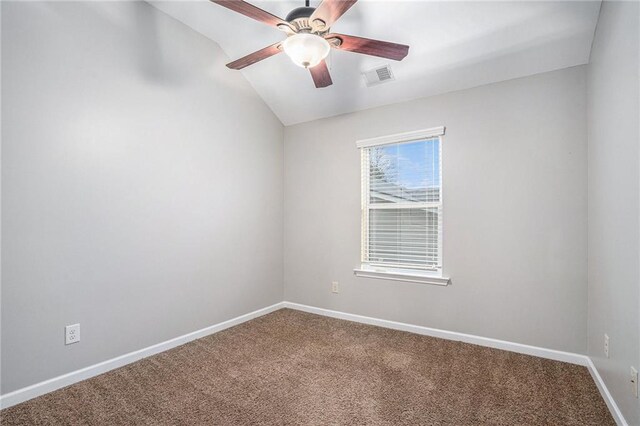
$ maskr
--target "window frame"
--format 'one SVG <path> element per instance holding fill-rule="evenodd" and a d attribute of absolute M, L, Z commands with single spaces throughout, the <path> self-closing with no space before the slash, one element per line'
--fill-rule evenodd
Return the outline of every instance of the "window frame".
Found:
<path fill-rule="evenodd" d="M 378 278 L 395 281 L 405 281 L 441 285 L 446 285 L 450 284 L 450 279 L 443 276 L 443 197 L 442 140 L 445 132 L 445 126 L 433 128 L 356 141 L 357 148 L 361 149 L 361 243 L 360 268 L 353 269 L 356 276 L 368 278 Z M 404 267 L 371 263 L 367 259 L 369 236 L 369 209 L 371 209 L 369 183 L 369 169 L 370 165 L 367 149 L 372 147 L 422 141 L 438 138 L 439 164 L 439 175 L 440 185 L 439 202 L 412 203 L 411 206 L 407 205 L 402 208 L 435 207 L 439 207 L 438 230 L 438 255 L 440 267 L 433 269 Z M 381 206 L 373 208 L 377 209 L 392 208 L 391 206 Z"/>

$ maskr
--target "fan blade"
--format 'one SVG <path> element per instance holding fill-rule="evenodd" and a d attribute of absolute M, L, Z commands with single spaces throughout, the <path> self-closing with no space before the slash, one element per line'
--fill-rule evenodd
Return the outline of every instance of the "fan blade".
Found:
<path fill-rule="evenodd" d="M 324 60 L 317 65 L 309 69 L 316 87 L 317 88 L 323 88 L 332 85 L 332 80 L 328 69 L 325 61 Z"/>
<path fill-rule="evenodd" d="M 209 0 L 211 1 L 243 15 L 272 26 L 284 25 L 288 27 L 288 23 L 280 18 L 268 12 L 242 0 Z"/>
<path fill-rule="evenodd" d="M 353 36 L 333 33 L 323 36 L 334 48 L 363 54 L 381 57 L 399 61 L 406 57 L 410 46 L 400 44 L 376 40 Z M 332 39 L 337 39 L 341 42 L 338 44 L 331 43 Z"/>
<path fill-rule="evenodd" d="M 327 29 L 332 26 L 334 22 L 338 20 L 357 0 L 323 0 L 310 17 L 308 21 L 314 25 L 313 23 L 317 18 L 325 24 L 318 29 Z"/>
<path fill-rule="evenodd" d="M 279 42 L 252 53 L 248 55 L 230 63 L 225 66 L 232 69 L 239 70 L 279 53 L 282 51 L 280 47 L 281 43 Z"/>

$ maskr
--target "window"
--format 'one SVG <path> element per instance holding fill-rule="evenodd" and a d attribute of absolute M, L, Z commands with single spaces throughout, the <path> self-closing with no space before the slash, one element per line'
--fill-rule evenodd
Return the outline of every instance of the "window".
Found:
<path fill-rule="evenodd" d="M 442 265 L 442 189 L 441 166 L 441 137 L 444 133 L 444 127 L 424 131 L 367 140 L 358 142 L 362 159 L 362 250 L 361 254 L 362 268 L 356 270 L 356 275 L 444 284 L 448 283 L 448 279 L 428 279 L 441 277 Z M 409 277 L 418 277 L 423 279 L 406 279 Z"/>

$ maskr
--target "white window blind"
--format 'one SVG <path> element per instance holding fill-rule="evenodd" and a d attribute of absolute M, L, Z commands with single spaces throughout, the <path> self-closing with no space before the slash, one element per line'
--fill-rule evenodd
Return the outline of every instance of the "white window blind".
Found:
<path fill-rule="evenodd" d="M 442 263 L 442 218 L 441 139 L 439 135 L 444 134 L 444 127 L 441 132 L 427 131 L 425 138 L 418 132 L 373 140 L 359 142 L 362 152 L 362 266 L 396 269 L 440 272 Z"/>

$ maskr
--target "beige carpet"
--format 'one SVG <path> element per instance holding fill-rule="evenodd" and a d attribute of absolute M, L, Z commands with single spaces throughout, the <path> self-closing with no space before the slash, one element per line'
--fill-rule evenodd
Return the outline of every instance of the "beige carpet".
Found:
<path fill-rule="evenodd" d="M 564 363 L 461 343 L 353 323 L 285 309 L 2 411 L 0 421 L 2 425 L 33 424 L 90 425 L 245 425 L 249 424 L 282 425 L 469 425 L 486 424 L 519 425 L 615 425 L 586 368 Z"/>

